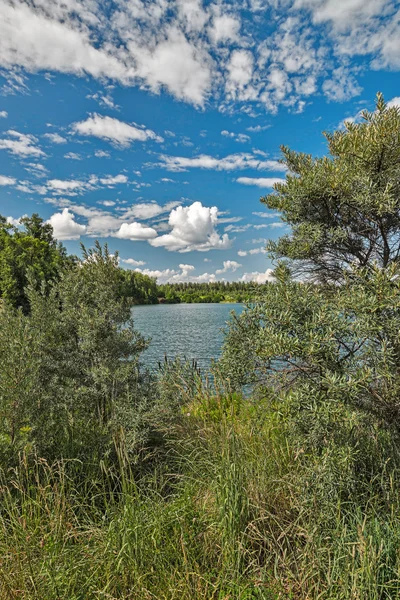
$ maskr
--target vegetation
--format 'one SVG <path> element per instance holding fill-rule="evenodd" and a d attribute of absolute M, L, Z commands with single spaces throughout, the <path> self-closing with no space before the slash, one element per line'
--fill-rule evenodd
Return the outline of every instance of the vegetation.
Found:
<path fill-rule="evenodd" d="M 65 267 L 73 262 L 73 258 L 68 258 L 65 249 L 54 240 L 52 227 L 44 222 L 36 213 L 30 217 L 25 217 L 21 220 L 22 230 L 8 223 L 5 218 L 0 215 L 0 298 L 17 307 L 22 307 L 24 311 L 28 311 L 28 302 L 25 290 L 29 277 L 39 283 L 44 284 L 47 291 L 52 281 L 59 278 L 60 274 Z"/>
<path fill-rule="evenodd" d="M 267 202 L 280 204 L 295 233 L 270 249 L 280 261 L 275 271 L 276 283 L 264 287 L 258 299 L 229 324 L 222 358 L 208 379 L 183 362 L 164 362 L 157 377 L 150 376 L 140 364 L 140 353 L 147 345 L 129 319 L 133 296 L 121 294 L 121 276 L 116 258 L 100 247 L 84 252 L 83 260 L 60 272 L 50 288 L 30 276 L 26 294 L 30 311 L 25 314 L 6 299 L 0 312 L 0 597 L 12 600 L 94 599 L 273 600 L 391 600 L 400 597 L 400 271 L 394 241 L 400 230 L 394 224 L 400 209 L 395 190 L 397 165 L 389 159 L 400 136 L 400 109 L 387 108 L 379 95 L 376 112 L 336 135 L 350 155 L 340 154 L 340 165 L 353 175 L 352 192 L 344 199 L 336 178 L 327 175 L 336 169 L 337 154 L 320 162 L 308 159 L 316 187 L 319 180 L 326 182 L 312 191 L 309 170 L 290 172 L 287 184 L 279 185 Z M 364 207 L 364 230 L 357 229 L 363 197 L 352 168 L 355 152 L 366 171 L 358 170 L 363 183 L 369 177 L 369 211 Z M 371 249 L 368 260 L 349 259 L 358 235 Z M 378 169 L 365 140 L 372 140 L 384 157 Z M 285 200 L 296 188 L 297 214 Z M 305 230 L 318 232 L 306 249 Z M 315 203 L 315 223 L 304 206 Z M 334 225 L 329 208 L 335 200 Z M 322 217 L 322 206 L 327 206 L 326 221 Z M 385 237 L 391 251 L 385 255 Z"/>
<path fill-rule="evenodd" d="M 181 283 L 158 285 L 158 292 L 159 301 L 167 303 L 177 303 L 181 302 L 188 303 L 214 303 L 227 302 L 236 303 L 249 302 L 261 294 L 264 287 L 253 282 L 248 283 L 244 282 L 235 282 L 215 281 L 217 282 L 201 283 L 185 282 Z"/>

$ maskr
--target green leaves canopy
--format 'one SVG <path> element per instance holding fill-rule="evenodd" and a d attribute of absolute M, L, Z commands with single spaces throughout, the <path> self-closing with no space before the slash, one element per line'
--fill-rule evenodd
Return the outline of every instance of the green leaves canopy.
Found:
<path fill-rule="evenodd" d="M 382 95 L 378 93 L 375 112 L 362 111 L 362 123 L 346 121 L 343 129 L 330 134 L 325 132 L 330 156 L 317 158 L 282 147 L 283 159 L 289 170 L 285 183 L 275 185 L 275 192 L 261 199 L 269 208 L 281 211 L 283 218 L 292 228 L 292 233 L 268 244 L 268 249 L 276 259 L 287 258 L 292 259 L 298 272 L 306 272 L 321 281 L 341 280 L 343 272 L 352 265 L 365 267 L 374 263 L 383 268 L 399 260 L 400 252 L 400 108 L 395 106 L 389 108 L 385 103 Z"/>

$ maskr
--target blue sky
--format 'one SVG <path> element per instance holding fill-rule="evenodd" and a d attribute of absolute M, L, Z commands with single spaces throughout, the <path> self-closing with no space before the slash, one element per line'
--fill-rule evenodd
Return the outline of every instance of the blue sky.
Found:
<path fill-rule="evenodd" d="M 89 247 L 97 238 L 119 253 L 122 267 L 138 269 L 157 277 L 160 281 L 267 280 L 271 264 L 264 252 L 265 241 L 288 232 L 278 215 L 266 210 L 258 199 L 270 192 L 273 182 L 286 176 L 279 161 L 279 145 L 320 155 L 327 149 L 321 131 L 336 129 L 347 118 L 356 119 L 363 108 L 373 109 L 375 93 L 382 90 L 387 100 L 400 105 L 400 2 L 392 0 L 255 0 L 203 2 L 198 0 L 0 0 L 0 212 L 16 224 L 21 216 L 37 212 L 52 223 L 55 234 L 71 252 L 78 253 L 80 240 Z"/>

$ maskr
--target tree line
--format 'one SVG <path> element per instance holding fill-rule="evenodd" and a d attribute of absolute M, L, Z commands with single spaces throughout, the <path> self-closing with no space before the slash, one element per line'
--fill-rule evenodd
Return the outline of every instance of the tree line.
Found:
<path fill-rule="evenodd" d="M 68 255 L 65 247 L 54 238 L 52 227 L 36 213 L 29 217 L 22 218 L 19 227 L 8 223 L 5 217 L 0 215 L 0 298 L 17 308 L 21 307 L 26 313 L 30 308 L 26 292 L 28 281 L 35 281 L 37 286 L 43 286 L 48 291 L 52 285 L 59 280 L 63 273 L 75 267 L 79 262 L 79 257 Z M 190 302 L 243 302 L 252 298 L 259 289 L 255 283 L 233 282 L 183 283 L 158 285 L 156 279 L 137 271 L 118 268 L 119 290 L 121 297 L 129 299 L 134 304 L 146 304 Z"/>

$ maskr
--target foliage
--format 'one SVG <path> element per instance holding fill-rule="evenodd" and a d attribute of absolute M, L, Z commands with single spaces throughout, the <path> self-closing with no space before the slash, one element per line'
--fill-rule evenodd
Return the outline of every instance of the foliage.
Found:
<path fill-rule="evenodd" d="M 73 262 L 72 258 L 68 259 L 64 247 L 56 242 L 52 234 L 52 227 L 44 222 L 36 213 L 30 217 L 25 217 L 21 219 L 22 230 L 7 223 L 6 219 L 0 215 L 0 297 L 15 307 L 22 307 L 26 313 L 29 309 L 28 301 L 25 291 L 29 278 L 39 284 L 44 283 L 47 291 L 53 281 L 58 279 L 61 270 Z"/>
<path fill-rule="evenodd" d="M 343 270 L 353 265 L 365 268 L 374 263 L 383 268 L 399 260 L 400 236 L 400 190 L 399 186 L 400 164 L 400 108 L 395 106 L 389 108 L 385 103 L 382 95 L 378 93 L 375 112 L 362 111 L 363 123 L 346 121 L 344 129 L 336 131 L 332 134 L 325 133 L 330 156 L 317 158 L 282 147 L 284 163 L 289 171 L 285 182 L 275 185 L 275 192 L 261 199 L 269 208 L 281 211 L 283 220 L 291 226 L 291 234 L 269 243 L 268 248 L 276 258 L 288 258 L 295 261 L 298 270 L 321 281 L 340 280 Z"/>
<path fill-rule="evenodd" d="M 135 304 L 153 304 L 158 303 L 158 287 L 155 279 L 136 271 L 130 270 L 119 269 L 120 285 L 120 293 L 121 297 L 130 299 Z"/>
<path fill-rule="evenodd" d="M 84 260 L 60 276 L 60 280 L 48 291 L 31 285 L 28 291 L 30 314 L 26 316 L 7 305 L 0 312 L 0 426 L 4 452 L 20 450 L 28 443 L 43 457 L 96 455 L 100 457 L 112 447 L 112 440 L 123 419 L 130 447 L 134 448 L 143 407 L 148 400 L 146 376 L 139 376 L 138 356 L 147 343 L 134 329 L 130 313 L 130 304 L 119 297 L 120 278 L 116 258 L 97 245 L 96 250 L 84 251 Z"/>
<path fill-rule="evenodd" d="M 260 294 L 264 287 L 255 283 L 215 281 L 216 282 L 202 283 L 186 282 L 170 284 L 163 284 L 158 286 L 158 294 L 160 302 L 171 303 L 177 303 L 181 302 L 188 303 L 196 303 L 245 302 L 255 298 Z"/>
<path fill-rule="evenodd" d="M 252 288 L 243 284 L 183 284 L 160 286 L 141 274 L 122 272 L 107 248 L 83 249 L 83 260 L 57 273 L 51 286 L 45 278 L 26 271 L 28 314 L 5 301 L 0 316 L 0 596 L 12 600 L 68 598 L 215 600 L 391 600 L 400 596 L 400 266 L 397 259 L 399 231 L 397 202 L 399 110 L 388 109 L 379 96 L 376 113 L 365 115 L 366 122 L 328 136 L 332 157 L 316 160 L 284 150 L 292 174 L 267 202 L 282 210 L 294 233 L 271 246 L 276 255 L 290 259 L 275 268 L 276 283 Z M 236 297 L 252 301 L 229 325 L 221 359 L 207 375 L 179 359 L 161 364 L 156 379 L 140 369 L 140 355 L 147 343 L 135 330 L 129 314 L 134 301 L 154 302 L 160 292 L 165 301 Z M 35 219 L 25 224 L 27 237 L 43 236 L 51 247 L 51 230 Z M 2 223 L 4 236 L 20 235 Z M 298 281 L 298 264 L 306 277 Z"/>

